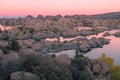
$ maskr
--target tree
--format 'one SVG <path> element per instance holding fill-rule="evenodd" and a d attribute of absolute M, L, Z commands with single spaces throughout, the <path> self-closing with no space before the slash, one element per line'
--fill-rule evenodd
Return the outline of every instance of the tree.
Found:
<path fill-rule="evenodd" d="M 24 33 L 22 32 L 18 34 L 18 38 L 21 39 L 25 38 L 24 37 Z"/>
<path fill-rule="evenodd" d="M 33 67 L 37 67 L 35 66 L 39 65 L 39 57 L 33 54 L 31 54 L 27 55 L 21 56 L 21 60 L 23 65 L 26 70 L 28 70 L 28 71 L 33 69 Z"/>
<path fill-rule="evenodd" d="M 77 38 L 76 41 L 77 44 L 80 44 L 80 38 Z"/>
<path fill-rule="evenodd" d="M 9 40 L 9 45 L 10 49 L 17 51 L 21 50 L 20 49 L 19 43 L 15 40 L 11 40 L 10 42 Z"/>
<path fill-rule="evenodd" d="M 9 31 L 5 30 L 4 31 L 2 34 L 2 38 L 0 39 L 4 40 L 7 40 L 8 42 L 9 38 L 8 32 Z"/>
<path fill-rule="evenodd" d="M 60 36 L 59 35 L 56 37 L 58 42 L 60 42 Z"/>
<path fill-rule="evenodd" d="M 30 28 L 29 31 L 29 33 L 33 34 L 35 32 L 34 28 Z"/>
<path fill-rule="evenodd" d="M 93 80 L 89 73 L 88 72 L 86 68 L 87 64 L 87 62 L 84 57 L 80 56 L 82 57 L 78 56 L 77 58 L 73 59 L 70 67 L 72 74 L 73 80 Z"/>
<path fill-rule="evenodd" d="M 83 57 L 85 56 L 81 53 L 80 53 L 79 49 L 76 49 L 74 59 L 78 59 Z"/>
<path fill-rule="evenodd" d="M 51 43 L 52 50 L 53 49 L 55 49 L 57 47 L 55 42 L 53 43 Z"/>
<path fill-rule="evenodd" d="M 54 54 L 51 55 L 53 59 L 54 58 L 57 56 Z"/>
<path fill-rule="evenodd" d="M 114 66 L 111 70 L 111 74 L 114 80 L 120 80 L 120 66 Z"/>

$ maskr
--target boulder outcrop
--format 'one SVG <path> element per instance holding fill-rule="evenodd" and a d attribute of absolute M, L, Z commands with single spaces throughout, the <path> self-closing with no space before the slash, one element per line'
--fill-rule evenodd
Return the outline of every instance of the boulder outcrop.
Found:
<path fill-rule="evenodd" d="M 36 75 L 33 74 L 33 73 L 21 71 L 17 71 L 19 72 L 15 72 L 11 73 L 10 78 L 12 80 L 40 80 L 40 78 Z"/>
<path fill-rule="evenodd" d="M 95 59 L 93 60 L 91 59 L 86 60 L 88 61 L 89 66 L 87 66 L 88 72 L 90 73 L 94 80 L 111 80 L 110 75 L 110 70 L 111 70 L 109 65 L 102 60 L 100 59 Z"/>

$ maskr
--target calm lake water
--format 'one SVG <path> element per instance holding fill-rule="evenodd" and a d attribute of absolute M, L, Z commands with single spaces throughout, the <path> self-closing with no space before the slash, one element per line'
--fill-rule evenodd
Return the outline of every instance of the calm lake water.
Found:
<path fill-rule="evenodd" d="M 116 65 L 120 65 L 120 38 L 112 36 L 108 36 L 104 38 L 111 39 L 110 42 L 110 44 L 102 46 L 104 47 L 102 48 L 95 48 L 85 54 L 84 55 L 90 58 L 95 59 L 100 57 L 102 53 L 103 55 L 103 53 L 108 57 L 110 57 L 114 59 L 114 64 Z M 75 54 L 75 50 L 67 50 L 65 51 L 60 52 L 55 54 L 57 55 L 64 54 L 68 54 L 69 56 L 69 57 L 73 58 Z M 106 32 L 110 32 L 112 34 L 120 30 L 113 30 L 111 31 L 106 31 L 97 35 L 93 35 L 86 38 L 97 37 L 104 37 L 102 35 Z M 66 39 L 62 38 L 60 39 L 62 39 L 61 42 L 65 40 L 69 40 L 68 41 L 79 37 L 74 37 L 76 38 L 66 38 L 68 39 L 64 38 Z M 56 39 L 54 38 L 55 39 L 50 39 L 51 41 Z"/>

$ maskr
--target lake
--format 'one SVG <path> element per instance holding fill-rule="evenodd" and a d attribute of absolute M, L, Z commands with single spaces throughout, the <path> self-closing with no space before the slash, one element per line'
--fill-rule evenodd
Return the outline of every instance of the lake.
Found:
<path fill-rule="evenodd" d="M 83 55 L 93 59 L 99 58 L 101 55 L 102 54 L 104 53 L 107 57 L 110 57 L 114 59 L 114 64 L 116 65 L 120 65 L 120 38 L 116 37 L 114 37 L 113 35 L 109 36 L 108 36 L 104 38 L 111 39 L 110 42 L 110 44 L 102 46 L 104 47 L 102 48 L 95 48 Z M 70 58 L 73 58 L 75 54 L 75 50 L 68 50 L 64 51 L 56 53 L 56 56 L 62 54 L 68 54 Z M 106 32 L 111 32 L 109 33 L 113 34 L 118 31 L 120 30 L 113 30 L 111 31 L 106 31 L 101 33 L 97 35 L 88 36 L 87 38 L 96 37 L 103 37 L 103 34 Z M 72 38 L 64 38 L 62 37 L 60 38 L 61 42 L 66 40 L 70 41 L 68 40 L 72 40 L 76 38 L 80 37 L 79 35 L 78 37 Z M 47 40 L 53 41 L 56 40 L 55 38 L 51 39 L 48 38 Z"/>

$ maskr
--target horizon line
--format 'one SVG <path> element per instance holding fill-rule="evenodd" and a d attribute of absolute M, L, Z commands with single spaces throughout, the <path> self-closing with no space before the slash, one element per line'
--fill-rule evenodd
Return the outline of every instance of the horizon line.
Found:
<path fill-rule="evenodd" d="M 2 15 L 4 16 L 0 15 L 0 18 L 19 18 L 19 17 L 23 18 L 30 15 L 31 16 L 35 18 L 36 17 L 40 15 L 44 16 L 42 17 L 48 16 L 52 16 L 61 15 L 63 17 L 67 15 L 69 16 L 78 15 L 87 15 L 85 16 L 96 15 L 102 14 L 113 13 L 120 12 L 120 11 L 111 11 L 113 12 L 108 12 L 94 13 L 85 14 L 87 13 L 78 14 L 80 13 L 68 14 L 58 14 L 60 13 L 56 14 L 38 14 L 34 15 L 30 14 L 20 15 Z"/>

